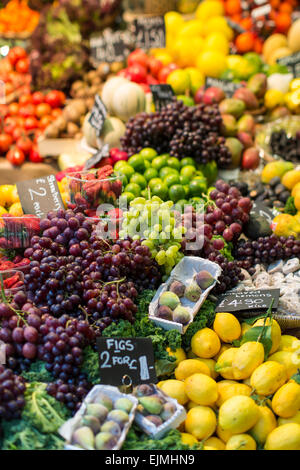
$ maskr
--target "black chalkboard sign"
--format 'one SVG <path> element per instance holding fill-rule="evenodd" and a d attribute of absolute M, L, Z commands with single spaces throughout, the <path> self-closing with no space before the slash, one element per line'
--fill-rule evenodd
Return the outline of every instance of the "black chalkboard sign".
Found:
<path fill-rule="evenodd" d="M 150 338 L 98 338 L 97 343 L 99 358 L 100 383 L 118 386 L 125 385 L 135 385 L 143 383 L 156 383 L 157 381 L 155 370 L 153 347 L 152 342 Z"/>
<path fill-rule="evenodd" d="M 215 312 L 230 312 L 257 311 L 255 312 L 267 310 L 270 306 L 273 298 L 274 300 L 272 311 L 277 309 L 280 293 L 280 289 L 264 289 L 260 290 L 254 290 L 231 292 L 226 293 L 219 296 L 218 302 Z"/>
<path fill-rule="evenodd" d="M 110 156 L 109 155 L 109 145 L 107 144 L 105 144 L 102 148 L 85 162 L 84 166 L 84 170 L 88 170 L 94 167 L 100 162 L 102 158 Z"/>
<path fill-rule="evenodd" d="M 155 111 L 159 111 L 165 106 L 169 103 L 172 102 L 173 98 L 175 95 L 171 85 L 167 84 L 159 84 L 157 85 L 150 85 L 150 88 L 153 96 L 153 100 L 155 105 Z"/>
<path fill-rule="evenodd" d="M 93 108 L 92 108 L 90 116 L 88 120 L 92 127 L 94 127 L 97 136 L 99 137 L 101 133 L 107 113 L 107 112 L 106 108 L 99 95 L 97 95 L 96 94 Z"/>
<path fill-rule="evenodd" d="M 131 27 L 135 46 L 142 49 L 147 50 L 154 48 L 164 48 L 166 44 L 166 31 L 164 17 L 162 16 L 155 16 L 151 17 L 144 17 L 136 18 L 133 22 Z"/>
<path fill-rule="evenodd" d="M 97 66 L 102 62 L 106 62 L 110 63 L 115 62 L 123 62 L 130 52 L 131 36 L 130 31 L 114 31 L 108 30 L 103 32 L 102 36 L 97 36 L 91 37 L 90 42 L 90 50 L 92 62 Z"/>
<path fill-rule="evenodd" d="M 284 57 L 277 59 L 277 63 L 284 65 L 288 68 L 289 72 L 292 73 L 295 78 L 300 76 L 300 52 L 297 52 L 297 53 Z"/>
<path fill-rule="evenodd" d="M 256 201 L 252 203 L 254 204 L 253 205 L 250 213 L 257 214 L 267 220 L 268 223 L 271 224 L 274 217 L 273 212 L 272 214 L 272 209 L 268 207 L 264 204 L 262 202 Z"/>
<path fill-rule="evenodd" d="M 54 174 L 47 176 L 25 181 L 21 181 L 16 184 L 18 193 L 22 207 L 24 213 L 35 215 L 41 218 L 46 217 L 47 213 L 54 210 L 56 211 L 64 208 L 64 206 Z"/>
<path fill-rule="evenodd" d="M 223 90 L 225 94 L 229 97 L 232 97 L 235 91 L 243 86 L 241 83 L 236 83 L 229 80 L 219 79 L 212 77 L 207 76 L 205 80 L 205 88 L 213 87 L 217 87 Z"/>

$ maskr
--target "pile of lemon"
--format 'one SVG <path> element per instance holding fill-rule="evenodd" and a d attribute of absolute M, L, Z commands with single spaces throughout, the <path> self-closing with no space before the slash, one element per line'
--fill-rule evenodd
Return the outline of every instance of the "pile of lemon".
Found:
<path fill-rule="evenodd" d="M 23 212 L 19 198 L 17 190 L 16 185 L 6 184 L 4 185 L 0 185 L 0 216 L 6 213 L 8 213 L 16 217 L 22 216 Z"/>
<path fill-rule="evenodd" d="M 191 339 L 191 349 L 186 357 L 182 349 L 176 352 L 177 364 L 175 371 L 175 378 L 159 382 L 158 386 L 167 394 L 186 407 L 187 417 L 184 424 L 180 429 L 182 433 L 182 442 L 191 446 L 200 442 L 204 450 L 300 450 L 300 386 L 297 382 L 297 372 L 300 365 L 300 340 L 290 335 L 282 335 L 280 327 L 275 319 L 259 319 L 252 326 L 245 322 L 241 324 L 234 315 L 225 312 L 216 314 L 212 329 L 204 328 L 198 331 Z M 242 338 L 249 329 L 265 325 L 270 326 L 272 345 L 266 359 L 264 345 L 258 341 L 241 342 L 241 346 L 235 347 L 234 342 Z"/>

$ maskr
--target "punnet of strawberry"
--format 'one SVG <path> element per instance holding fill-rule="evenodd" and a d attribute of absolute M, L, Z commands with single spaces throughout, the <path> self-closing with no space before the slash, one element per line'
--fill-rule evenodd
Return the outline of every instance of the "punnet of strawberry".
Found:
<path fill-rule="evenodd" d="M 2 219 L 0 225 L 0 248 L 8 249 L 27 248 L 30 244 L 30 240 L 32 236 L 39 234 L 40 230 L 40 219 L 34 215 L 28 214 L 18 217 L 13 216 L 7 213 L 2 215 Z"/>

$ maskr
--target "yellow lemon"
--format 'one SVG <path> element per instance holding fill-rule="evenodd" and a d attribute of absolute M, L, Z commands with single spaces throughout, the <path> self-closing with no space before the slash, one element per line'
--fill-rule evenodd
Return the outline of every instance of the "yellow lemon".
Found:
<path fill-rule="evenodd" d="M 208 367 L 210 371 L 210 376 L 214 379 L 216 379 L 219 374 L 215 371 L 215 369 L 216 361 L 213 359 L 197 358 L 197 360 L 208 366 Z"/>
<path fill-rule="evenodd" d="M 230 437 L 226 444 L 226 450 L 256 450 L 256 444 L 255 440 L 249 435 L 247 434 L 237 434 Z"/>
<path fill-rule="evenodd" d="M 225 446 L 224 442 L 220 439 L 214 436 L 213 436 L 205 440 L 205 445 L 208 446 L 212 447 L 218 450 L 225 450 Z"/>
<path fill-rule="evenodd" d="M 172 398 L 176 399 L 177 400 L 179 404 L 183 405 L 187 403 L 189 401 L 189 397 L 187 395 L 185 391 L 185 386 L 184 382 L 178 380 L 170 379 L 165 381 L 164 382 L 160 387 L 163 392 L 164 392 Z"/>
<path fill-rule="evenodd" d="M 185 390 L 186 394 L 190 400 L 200 405 L 209 406 L 213 405 L 216 401 L 218 397 L 218 393 L 216 381 L 207 375 L 200 373 L 195 373 L 187 378 L 185 381 Z"/>
<path fill-rule="evenodd" d="M 186 355 L 183 349 L 181 348 L 176 349 L 176 351 L 172 351 L 168 346 L 166 349 L 166 350 L 170 356 L 175 357 L 176 360 L 174 364 L 176 367 L 182 361 L 186 359 Z"/>
<path fill-rule="evenodd" d="M 271 319 L 270 321 L 269 317 L 266 322 L 266 326 L 271 325 L 271 335 L 272 345 L 271 349 L 269 353 L 270 354 L 274 353 L 279 347 L 281 338 L 281 331 L 280 327 L 278 323 L 275 319 Z M 253 324 L 253 327 L 259 326 L 263 326 L 264 324 L 264 320 L 263 318 L 258 320 Z"/>
<path fill-rule="evenodd" d="M 185 428 L 187 432 L 193 435 L 196 439 L 200 440 L 208 438 L 213 434 L 216 429 L 217 421 L 216 416 L 213 410 L 206 406 L 198 406 L 193 408 L 188 411 L 187 416 L 185 423 Z"/>
<path fill-rule="evenodd" d="M 241 395 L 237 395 L 239 396 L 234 396 L 225 401 L 221 406 L 219 410 L 219 415 L 218 420 L 220 425 L 224 430 L 228 430 L 233 434 L 239 434 L 243 433 L 247 431 L 255 425 L 259 417 L 259 408 L 253 399 L 247 396 Z"/>
<path fill-rule="evenodd" d="M 3 213 L 4 214 L 8 212 L 3 206 L 0 206 L 0 217 Z"/>
<path fill-rule="evenodd" d="M 162 65 L 167 65 L 172 62 L 173 62 L 173 58 L 172 55 L 165 50 L 159 50 L 153 53 L 154 57 L 161 61 L 164 64 Z"/>
<path fill-rule="evenodd" d="M 210 376 L 210 370 L 208 366 L 196 359 L 187 359 L 181 362 L 175 370 L 175 376 L 177 380 L 184 380 L 190 376 L 196 373 L 201 373 Z"/>
<path fill-rule="evenodd" d="M 172 52 L 177 64 L 181 67 L 190 67 L 196 65 L 197 58 L 203 49 L 203 39 L 200 37 L 190 38 L 179 36 L 174 42 L 174 47 L 172 48 Z"/>
<path fill-rule="evenodd" d="M 226 443 L 233 434 L 233 433 L 229 432 L 231 431 L 226 430 L 220 426 L 219 422 L 217 425 L 216 432 L 217 435 L 220 439 L 221 440 Z"/>
<path fill-rule="evenodd" d="M 219 32 L 212 32 L 205 38 L 204 42 L 204 46 L 203 46 L 205 50 L 215 50 L 220 52 L 223 54 L 227 55 L 229 52 L 229 43 L 226 36 L 223 33 Z"/>
<path fill-rule="evenodd" d="M 283 176 L 281 180 L 281 183 L 290 190 L 292 190 L 294 186 L 300 182 L 300 170 L 289 170 L 291 171 L 287 171 Z"/>
<path fill-rule="evenodd" d="M 300 78 L 295 78 L 297 79 L 294 79 L 290 82 L 289 87 L 290 91 L 294 91 L 300 88 Z"/>
<path fill-rule="evenodd" d="M 204 21 L 212 17 L 217 16 L 223 16 L 224 14 L 224 7 L 223 5 L 220 1 L 214 0 L 210 1 L 205 1 L 201 2 L 197 8 L 195 13 L 197 18 Z"/>
<path fill-rule="evenodd" d="M 196 406 L 198 406 L 200 405 L 192 401 L 189 401 L 186 405 L 186 407 L 188 410 L 191 409 Z"/>
<path fill-rule="evenodd" d="M 286 368 L 288 378 L 290 378 L 295 374 L 296 374 L 298 369 L 300 366 L 300 356 L 297 354 L 293 352 L 285 351 L 277 351 L 277 352 L 268 357 L 267 361 L 274 361 L 279 363 L 285 366 Z"/>
<path fill-rule="evenodd" d="M 241 334 L 241 328 L 240 324 L 238 320 L 235 316 L 230 313 L 224 312 L 218 312 L 215 317 L 213 325 L 214 330 L 222 341 L 226 343 L 230 343 L 235 340 L 239 338 Z"/>
<path fill-rule="evenodd" d="M 192 38 L 196 36 L 200 36 L 204 34 L 204 23 L 197 19 L 193 19 L 195 20 L 190 20 L 185 22 L 181 26 L 179 30 L 179 36 L 181 36 L 187 38 Z"/>
<path fill-rule="evenodd" d="M 281 351 L 296 352 L 294 351 L 300 350 L 300 341 L 297 337 L 290 335 L 282 335 L 281 337 L 280 344 L 278 350 Z"/>
<path fill-rule="evenodd" d="M 221 354 L 232 347 L 230 344 L 221 344 L 221 347 L 218 353 L 218 354 L 213 357 L 213 358 L 216 362 L 220 356 L 221 356 Z"/>
<path fill-rule="evenodd" d="M 191 346 L 192 350 L 198 357 L 203 358 L 211 358 L 215 356 L 219 352 L 221 345 L 220 340 L 218 336 L 212 329 L 208 328 L 204 328 L 195 333 L 191 340 Z"/>
<path fill-rule="evenodd" d="M 14 185 L 6 184 L 0 186 L 0 206 L 4 207 L 8 207 L 12 205 L 15 202 L 14 197 L 15 186 Z"/>
<path fill-rule="evenodd" d="M 213 77 L 218 78 L 226 68 L 226 58 L 225 54 L 215 50 L 205 50 L 199 54 L 196 61 L 196 65 L 199 69 L 204 75 Z"/>
<path fill-rule="evenodd" d="M 259 406 L 259 416 L 258 420 L 254 426 L 249 430 L 250 435 L 262 446 L 265 442 L 269 433 L 276 428 L 277 423 L 276 422 L 276 418 L 273 413 L 271 409 L 267 406 Z"/>
<path fill-rule="evenodd" d="M 293 423 L 300 424 L 300 411 L 296 411 L 298 412 L 296 414 L 289 418 L 283 418 L 279 417 L 277 421 L 278 426 L 289 423 Z"/>
<path fill-rule="evenodd" d="M 264 359 L 264 348 L 261 342 L 250 341 L 245 343 L 237 349 L 232 362 L 233 373 L 234 379 L 238 380 L 242 380 L 248 378 L 252 373 L 259 365 L 263 363 Z"/>
<path fill-rule="evenodd" d="M 193 67 L 189 67 L 185 69 L 189 76 L 190 80 L 190 88 L 193 94 L 195 94 L 198 89 L 202 86 L 203 86 L 205 82 L 205 78 L 203 74 L 197 68 Z"/>
<path fill-rule="evenodd" d="M 300 182 L 299 182 L 297 183 L 293 186 L 293 188 L 291 194 L 292 197 L 296 197 L 296 195 L 300 194 Z"/>
<path fill-rule="evenodd" d="M 204 31 L 205 35 L 209 35 L 209 34 L 217 31 L 223 33 L 226 37 L 228 41 L 232 40 L 234 36 L 233 30 L 229 27 L 225 18 L 221 16 L 216 16 L 209 19 L 204 24 Z"/>
<path fill-rule="evenodd" d="M 232 363 L 233 361 L 238 348 L 229 348 L 224 351 L 219 357 L 216 364 L 215 369 L 223 378 L 228 379 L 234 379 Z"/>
<path fill-rule="evenodd" d="M 10 206 L 9 211 L 10 214 L 16 217 L 19 217 L 23 215 L 23 210 L 20 202 L 15 202 Z"/>
<path fill-rule="evenodd" d="M 167 33 L 176 34 L 177 34 L 178 30 L 181 28 L 184 23 L 184 22 L 183 18 L 181 14 L 175 11 L 168 11 L 164 16 L 166 31 Z"/>
<path fill-rule="evenodd" d="M 287 372 L 285 366 L 277 362 L 273 361 L 267 361 L 259 366 L 252 374 L 250 380 L 251 386 L 255 390 L 257 394 L 265 396 L 270 395 L 274 393 L 286 382 L 287 378 Z"/>
<path fill-rule="evenodd" d="M 290 418 L 296 414 L 299 410 L 300 406 L 300 385 L 294 382 L 285 384 L 277 390 L 273 397 L 272 402 L 272 408 L 275 413 L 279 416 L 283 418 Z"/>
<path fill-rule="evenodd" d="M 219 408 L 225 401 L 234 396 L 241 395 L 250 396 L 251 394 L 251 387 L 245 384 L 230 380 L 225 380 L 217 382 L 218 396 L 216 403 L 216 404 Z"/>
<path fill-rule="evenodd" d="M 269 181 L 273 178 L 277 176 L 281 178 L 287 171 L 291 170 L 295 167 L 294 166 L 292 162 L 287 162 L 278 160 L 269 163 L 264 167 L 261 173 L 261 181 L 264 183 L 269 183 Z"/>
<path fill-rule="evenodd" d="M 192 434 L 186 433 L 181 433 L 181 439 L 182 443 L 191 447 L 194 445 L 198 443 L 198 441 Z"/>
<path fill-rule="evenodd" d="M 264 103 L 266 108 L 268 109 L 272 109 L 276 107 L 276 106 L 280 106 L 284 104 L 284 93 L 278 90 L 274 89 L 271 89 L 267 90 L 264 96 Z"/>
<path fill-rule="evenodd" d="M 300 450 L 300 425 L 295 423 L 288 423 L 275 428 L 268 436 L 264 448 L 266 450 Z"/>

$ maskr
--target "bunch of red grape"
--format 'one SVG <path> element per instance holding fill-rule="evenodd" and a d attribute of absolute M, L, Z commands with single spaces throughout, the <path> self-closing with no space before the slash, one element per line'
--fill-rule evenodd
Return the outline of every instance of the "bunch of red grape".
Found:
<path fill-rule="evenodd" d="M 67 383 L 60 379 L 57 380 L 48 384 L 46 389 L 48 393 L 62 403 L 63 403 L 72 411 L 76 412 L 80 408 L 82 401 L 85 397 L 91 388 L 91 384 L 87 381 L 84 374 L 80 374 L 76 382 L 70 379 Z"/>
<path fill-rule="evenodd" d="M 12 370 L 0 364 L 0 422 L 3 418 L 4 420 L 19 419 L 25 404 L 24 394 L 26 389 L 25 380 L 21 377 L 14 374 Z"/>

